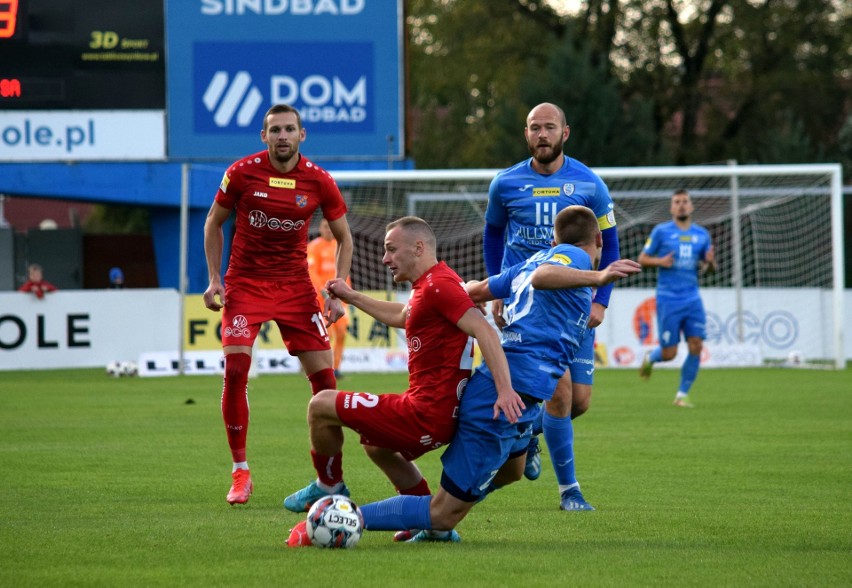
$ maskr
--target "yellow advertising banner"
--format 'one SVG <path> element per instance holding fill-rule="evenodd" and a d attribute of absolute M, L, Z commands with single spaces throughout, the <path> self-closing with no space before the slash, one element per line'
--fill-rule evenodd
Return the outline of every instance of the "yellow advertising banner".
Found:
<path fill-rule="evenodd" d="M 205 307 L 202 295 L 187 295 L 184 300 L 184 332 L 185 350 L 192 351 L 217 350 L 221 349 L 221 313 L 212 312 Z M 349 320 L 346 348 L 381 348 L 396 349 L 399 344 L 397 330 L 389 327 L 350 305 L 347 309 Z M 258 334 L 258 347 L 262 349 L 276 349 L 282 346 L 281 337 L 276 325 L 271 322 L 266 322 Z M 379 300 L 386 300 L 385 291 L 365 291 L 364 294 Z"/>

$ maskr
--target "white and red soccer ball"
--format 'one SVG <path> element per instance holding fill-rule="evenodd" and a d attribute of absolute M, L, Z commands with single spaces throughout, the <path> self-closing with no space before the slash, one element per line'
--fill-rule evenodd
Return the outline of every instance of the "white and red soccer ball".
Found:
<path fill-rule="evenodd" d="M 360 539 L 364 528 L 364 520 L 359 508 L 348 497 L 341 495 L 331 495 L 322 498 L 313 504 L 307 515 L 307 535 L 314 546 L 326 548 L 350 548 L 355 546 Z"/>

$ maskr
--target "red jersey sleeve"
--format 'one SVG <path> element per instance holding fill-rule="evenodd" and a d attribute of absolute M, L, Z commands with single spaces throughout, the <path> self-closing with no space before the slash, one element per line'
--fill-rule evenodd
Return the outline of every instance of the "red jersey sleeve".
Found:
<path fill-rule="evenodd" d="M 347 207 L 338 186 L 331 175 L 326 171 L 316 166 L 321 172 L 319 175 L 322 188 L 321 192 L 322 196 L 321 205 L 323 215 L 327 220 L 332 221 L 339 219 L 347 212 Z"/>
<path fill-rule="evenodd" d="M 450 322 L 455 325 L 470 308 L 475 308 L 475 304 L 465 290 L 462 279 L 445 264 L 440 274 L 424 285 L 423 298 L 427 305 L 446 318 Z"/>

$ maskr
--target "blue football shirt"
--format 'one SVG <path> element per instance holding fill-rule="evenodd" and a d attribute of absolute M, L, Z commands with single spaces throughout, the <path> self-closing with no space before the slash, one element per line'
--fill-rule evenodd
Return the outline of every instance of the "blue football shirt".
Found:
<path fill-rule="evenodd" d="M 538 252 L 524 262 L 506 269 L 498 275 L 489 278 L 489 288 L 495 297 L 507 299 L 506 308 L 507 325 L 502 331 L 502 345 L 509 364 L 513 388 L 517 391 L 544 400 L 550 399 L 557 383 L 573 361 L 574 355 L 584 336 L 592 302 L 592 289 L 588 287 L 556 290 L 536 290 L 531 286 L 532 273 L 542 264 L 560 265 L 581 270 L 592 270 L 589 254 L 574 245 L 561 244 L 547 250 Z M 484 362 L 478 369 L 491 376 Z"/>
<path fill-rule="evenodd" d="M 489 200 L 485 215 L 486 222 L 494 226 L 505 227 L 505 249 L 502 265 L 502 269 L 521 263 L 537 252 L 550 248 L 553 240 L 553 225 L 558 212 L 570 205 L 582 205 L 591 209 L 597 217 L 601 230 L 616 226 L 613 203 L 606 185 L 601 178 L 581 162 L 566 156 L 562 168 L 551 175 L 541 175 L 532 168 L 532 157 L 498 173 L 493 179 L 489 188 Z"/>
<path fill-rule="evenodd" d="M 693 224 L 686 230 L 681 230 L 673 220 L 655 226 L 643 248 L 644 253 L 657 257 L 663 257 L 673 252 L 674 263 L 671 268 L 659 267 L 656 295 L 658 300 L 669 301 L 676 300 L 682 302 L 700 299 L 698 278 L 700 262 L 704 260 L 712 244 L 709 232 L 702 226 Z"/>

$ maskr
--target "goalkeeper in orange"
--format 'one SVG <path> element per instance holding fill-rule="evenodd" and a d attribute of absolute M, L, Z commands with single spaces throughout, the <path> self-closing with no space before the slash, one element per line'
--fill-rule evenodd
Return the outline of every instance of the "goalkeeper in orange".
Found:
<path fill-rule="evenodd" d="M 308 269 L 311 280 L 317 292 L 319 308 L 325 308 L 325 301 L 328 295 L 324 288 L 325 284 L 336 277 L 336 259 L 337 245 L 327 220 L 322 217 L 319 227 L 319 236 L 308 243 L 307 248 L 307 255 Z M 333 353 L 333 366 L 334 374 L 337 379 L 341 379 L 340 369 L 349 321 L 348 315 L 344 314 L 341 318 L 327 326 Z M 348 305 L 344 304 L 344 312 Z"/>

